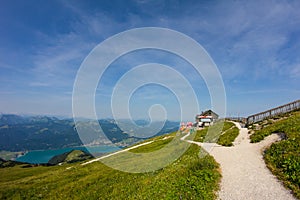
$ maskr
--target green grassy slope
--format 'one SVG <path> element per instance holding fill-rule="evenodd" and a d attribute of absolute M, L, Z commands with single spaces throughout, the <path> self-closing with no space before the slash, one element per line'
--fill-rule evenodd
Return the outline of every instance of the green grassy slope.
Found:
<path fill-rule="evenodd" d="M 232 124 L 232 126 L 230 128 L 224 131 L 223 132 L 222 136 L 221 134 L 217 142 L 219 144 L 223 146 L 233 146 L 233 143 L 235 139 L 239 134 L 239 130 L 233 123 L 229 122 L 227 122 Z"/>
<path fill-rule="evenodd" d="M 272 144 L 270 148 L 265 151 L 264 158 L 266 163 L 269 168 L 277 177 L 283 181 L 285 185 L 292 190 L 297 198 L 300 199 L 300 110 L 283 116 L 278 120 L 269 120 L 265 122 L 261 122 L 261 126 L 251 136 L 251 142 L 257 142 L 261 141 L 265 137 L 273 133 L 283 133 L 286 135 L 286 139 L 281 141 L 277 143 Z"/>
<path fill-rule="evenodd" d="M 234 123 L 226 121 L 222 125 L 223 121 L 217 123 L 210 127 L 207 127 L 201 130 L 196 131 L 195 135 L 191 136 L 191 138 L 194 137 L 193 141 L 202 142 L 215 142 L 221 145 L 226 146 L 230 146 L 234 145 L 232 143 L 238 135 L 239 134 L 239 130 L 235 125 Z M 208 132 L 209 128 L 211 130 L 208 134 Z M 209 134 L 210 134 L 211 135 L 206 135 Z"/>
<path fill-rule="evenodd" d="M 218 189 L 218 185 L 221 177 L 218 165 L 211 156 L 199 157 L 200 148 L 196 145 L 191 145 L 185 153 L 177 161 L 162 169 L 154 172 L 133 174 L 115 170 L 106 166 L 100 162 L 96 162 L 83 166 L 79 164 L 67 164 L 62 166 L 46 167 L 20 168 L 21 166 L 0 169 L 0 199 L 37 199 L 41 198 L 50 199 L 216 199 L 215 193 Z M 155 149 L 159 149 L 172 139 L 170 139 L 156 141 L 148 145 L 132 150 L 134 152 L 147 152 Z"/>

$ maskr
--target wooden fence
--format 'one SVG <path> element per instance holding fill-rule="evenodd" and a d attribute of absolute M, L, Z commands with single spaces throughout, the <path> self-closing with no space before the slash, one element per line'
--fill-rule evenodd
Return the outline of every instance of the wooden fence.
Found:
<path fill-rule="evenodd" d="M 238 122 L 243 123 L 245 124 L 247 119 L 248 118 L 240 117 L 226 117 L 225 120 Z"/>
<path fill-rule="evenodd" d="M 261 121 L 265 119 L 271 118 L 275 116 L 289 112 L 295 110 L 300 109 L 300 100 L 299 100 L 292 102 L 275 108 L 259 113 L 252 115 L 247 118 L 247 125 L 255 123 Z"/>

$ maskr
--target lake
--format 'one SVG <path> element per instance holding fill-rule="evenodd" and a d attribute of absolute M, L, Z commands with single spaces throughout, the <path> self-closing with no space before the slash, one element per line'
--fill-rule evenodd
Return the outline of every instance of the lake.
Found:
<path fill-rule="evenodd" d="M 121 149 L 115 146 L 95 146 L 93 147 L 74 147 L 66 148 L 51 150 L 38 150 L 30 151 L 24 155 L 17 158 L 16 157 L 16 161 L 31 163 L 36 164 L 46 163 L 54 156 L 59 155 L 72 150 L 81 150 L 92 153 L 105 153 L 114 152 L 119 150 Z"/>

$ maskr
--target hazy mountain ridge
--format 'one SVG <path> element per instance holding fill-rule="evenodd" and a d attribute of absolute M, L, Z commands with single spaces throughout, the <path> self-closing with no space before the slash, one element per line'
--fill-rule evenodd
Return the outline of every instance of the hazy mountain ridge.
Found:
<path fill-rule="evenodd" d="M 24 116 L 8 114 L 2 114 L 0 117 L 0 150 L 13 151 L 39 150 L 44 149 L 56 149 L 68 147 L 81 146 L 83 144 L 78 135 L 76 129 L 77 128 L 83 128 L 87 133 L 94 129 L 94 127 L 98 125 L 97 121 L 88 120 L 80 121 L 79 126 L 75 127 L 74 119 L 59 119 L 55 117 L 41 116 Z M 98 138 L 92 137 L 88 144 L 93 145 L 109 144 L 111 142 L 120 146 L 125 146 L 130 145 L 143 139 L 135 137 L 134 130 L 133 128 L 133 133 L 126 133 L 120 129 L 115 120 L 111 119 L 102 119 L 98 121 L 105 134 L 105 136 L 98 135 Z M 174 122 L 166 121 L 163 127 L 157 135 L 167 133 L 178 130 L 179 122 Z M 148 121 L 139 120 L 138 124 L 146 125 Z M 123 123 L 126 123 L 126 119 Z"/>
<path fill-rule="evenodd" d="M 12 114 L 1 114 L 0 117 L 0 126 L 7 125 L 25 124 L 30 123 L 35 123 L 33 122 L 41 123 L 51 121 L 58 121 L 59 119 L 55 117 L 43 116 L 24 116 Z"/>

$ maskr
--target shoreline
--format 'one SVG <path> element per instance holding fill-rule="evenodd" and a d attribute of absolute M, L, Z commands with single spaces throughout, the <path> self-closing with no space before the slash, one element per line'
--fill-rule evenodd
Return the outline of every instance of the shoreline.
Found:
<path fill-rule="evenodd" d="M 58 149 L 54 149 L 34 150 L 26 151 L 26 153 L 18 157 L 16 157 L 14 161 L 25 162 L 32 164 L 41 164 L 46 163 L 54 156 L 56 156 L 73 150 L 77 150 L 86 151 L 87 153 L 94 154 L 103 154 L 110 153 L 123 149 L 117 146 L 109 145 L 100 145 L 96 146 L 88 147 L 84 146 L 68 147 Z"/>

